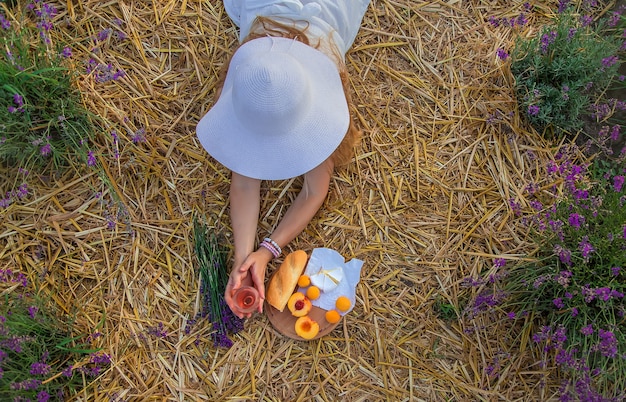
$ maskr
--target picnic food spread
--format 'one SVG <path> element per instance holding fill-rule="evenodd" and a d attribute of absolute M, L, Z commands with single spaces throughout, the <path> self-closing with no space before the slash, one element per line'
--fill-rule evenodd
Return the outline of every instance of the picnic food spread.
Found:
<path fill-rule="evenodd" d="M 290 253 L 269 280 L 266 293 L 267 313 L 271 323 L 280 332 L 295 339 L 306 340 L 316 339 L 332 331 L 338 324 L 343 316 L 351 311 L 354 305 L 355 288 L 360 276 L 362 261 L 352 260 L 346 264 L 340 254 L 333 250 L 319 248 L 313 250 L 310 259 L 302 249 Z"/>

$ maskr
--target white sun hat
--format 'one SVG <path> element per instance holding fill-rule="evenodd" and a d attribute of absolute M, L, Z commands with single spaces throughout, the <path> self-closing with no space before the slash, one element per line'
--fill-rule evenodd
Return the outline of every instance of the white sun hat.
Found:
<path fill-rule="evenodd" d="M 219 99 L 198 124 L 196 130 L 199 140 L 208 153 L 227 168 L 241 175 L 257 179 L 276 180 L 299 176 L 313 169 L 329 157 L 339 145 L 347 132 L 350 118 L 346 98 L 336 64 L 328 56 L 313 48 L 293 39 L 265 37 L 253 40 L 242 45 L 232 57 Z"/>

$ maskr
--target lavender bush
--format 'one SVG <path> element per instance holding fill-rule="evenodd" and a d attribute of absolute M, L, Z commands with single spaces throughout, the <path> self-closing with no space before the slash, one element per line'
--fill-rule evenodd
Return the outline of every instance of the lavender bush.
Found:
<path fill-rule="evenodd" d="M 82 160 L 91 166 L 96 164 L 95 155 L 87 148 L 95 132 L 93 120 L 97 119 L 82 106 L 80 92 L 73 86 L 74 72 L 68 62 L 72 55 L 71 48 L 54 42 L 51 35 L 57 11 L 55 7 L 40 0 L 32 0 L 23 11 L 17 9 L 18 5 L 11 9 L 0 6 L 0 109 L 0 162 L 11 166 L 16 164 L 26 169 L 45 166 L 52 160 L 56 167 L 70 164 L 76 159 Z M 10 21 L 10 12 L 22 19 Z"/>
<path fill-rule="evenodd" d="M 552 187 L 543 192 L 530 185 L 528 195 L 535 213 L 523 214 L 516 200 L 511 200 L 511 205 L 518 213 L 523 224 L 528 225 L 539 249 L 534 262 L 506 269 L 503 262 L 495 264 L 495 269 L 488 278 L 469 278 L 466 283 L 482 289 L 465 310 L 465 317 L 470 319 L 486 311 L 520 323 L 530 330 L 532 342 L 542 357 L 544 365 L 556 365 L 566 375 L 561 392 L 561 401 L 579 400 L 588 401 L 623 400 L 626 396 L 626 280 L 626 165 L 624 156 L 613 163 L 606 163 L 599 159 L 592 164 L 576 163 L 578 151 L 575 145 L 564 147 L 547 167 Z M 557 203 L 548 204 L 560 194 Z"/>
<path fill-rule="evenodd" d="M 91 378 L 98 376 L 110 363 L 110 357 L 106 354 L 80 345 L 77 338 L 71 337 L 69 324 L 61 320 L 42 302 L 31 295 L 28 281 L 24 274 L 7 269 L 0 269 L 0 289 L 4 290 L 0 307 L 0 399 L 8 401 L 31 401 L 66 400 L 83 388 L 84 376 Z"/>
<path fill-rule="evenodd" d="M 587 0 L 582 2 L 581 10 L 576 10 L 568 1 L 560 0 L 559 5 L 559 13 L 554 22 L 543 27 L 538 35 L 529 39 L 524 37 L 518 38 L 511 52 L 511 70 L 515 80 L 515 85 L 520 111 L 537 131 L 548 137 L 558 138 L 567 135 L 573 137 L 594 112 L 593 108 L 603 95 L 605 90 L 620 79 L 618 74 L 619 56 L 623 50 L 624 38 L 623 33 L 624 25 L 621 10 L 595 21 L 591 13 L 599 6 L 596 0 Z"/>

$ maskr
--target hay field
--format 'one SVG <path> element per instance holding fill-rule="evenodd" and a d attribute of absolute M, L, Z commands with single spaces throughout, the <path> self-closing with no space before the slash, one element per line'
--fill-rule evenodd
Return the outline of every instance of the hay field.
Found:
<path fill-rule="evenodd" d="M 262 314 L 249 319 L 230 350 L 213 348 L 209 325 L 203 321 L 187 326 L 198 311 L 198 280 L 191 239 L 193 213 L 199 211 L 231 247 L 228 209 L 229 173 L 205 153 L 195 136 L 195 124 L 210 107 L 218 71 L 236 44 L 236 31 L 219 0 L 106 1 L 74 0 L 55 3 L 60 10 L 55 35 L 75 48 L 73 60 L 82 72 L 88 57 L 126 72 L 120 80 L 101 83 L 86 74 L 78 83 L 85 96 L 85 105 L 109 121 L 120 141 L 105 133 L 97 142 L 107 184 L 91 169 L 43 178 L 32 184 L 31 199 L 0 212 L 0 266 L 23 270 L 67 315 L 76 317 L 76 333 L 102 333 L 92 344 L 112 356 L 112 367 L 85 388 L 75 400 L 147 401 L 242 400 L 293 401 L 384 401 L 549 400 L 558 393 L 558 379 L 544 375 L 527 351 L 510 350 L 507 340 L 514 330 L 501 322 L 484 322 L 480 327 L 460 320 L 443 320 L 436 306 L 443 304 L 461 309 L 468 292 L 461 287 L 462 278 L 489 270 L 496 256 L 517 261 L 533 249 L 507 202 L 512 197 L 523 203 L 524 187 L 531 182 L 541 183 L 544 163 L 555 149 L 519 120 L 507 64 L 496 57 L 496 49 L 509 47 L 516 34 L 531 35 L 550 14 L 557 1 L 536 1 L 528 25 L 518 31 L 488 24 L 487 17 L 516 17 L 524 6 L 521 0 L 373 0 L 346 63 L 353 83 L 354 115 L 365 134 L 352 165 L 335 173 L 327 201 L 307 229 L 286 250 L 328 247 L 365 262 L 355 309 L 333 333 L 316 342 L 298 342 L 279 335 Z M 300 188 L 300 179 L 263 183 L 259 238 L 265 236 L 276 224 Z M 104 29 L 124 32 L 126 38 L 112 36 L 94 46 L 94 37 Z M 484 369 L 499 361 L 499 376 L 489 376 Z M 145 141 L 131 141 L 138 130 L 145 130 Z M 3 180 L 16 172 L 3 169 Z"/>

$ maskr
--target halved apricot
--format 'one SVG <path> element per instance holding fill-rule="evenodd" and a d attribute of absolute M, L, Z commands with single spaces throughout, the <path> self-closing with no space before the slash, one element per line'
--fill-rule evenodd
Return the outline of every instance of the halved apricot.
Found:
<path fill-rule="evenodd" d="M 313 339 L 319 332 L 319 324 L 308 316 L 302 316 L 297 319 L 295 325 L 295 331 L 297 335 L 307 340 Z"/>
<path fill-rule="evenodd" d="M 293 316 L 300 317 L 307 315 L 311 309 L 312 305 L 310 301 L 303 293 L 299 292 L 295 292 L 295 293 L 291 295 L 288 301 L 287 306 L 291 312 Z"/>

